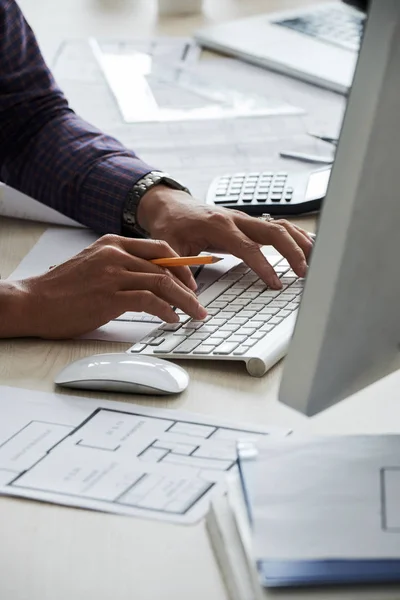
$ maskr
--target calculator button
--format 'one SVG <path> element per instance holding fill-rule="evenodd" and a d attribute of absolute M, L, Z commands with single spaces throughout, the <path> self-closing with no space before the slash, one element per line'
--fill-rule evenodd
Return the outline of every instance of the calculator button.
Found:
<path fill-rule="evenodd" d="M 282 195 L 279 193 L 272 193 L 270 196 L 270 200 L 273 202 L 280 202 Z"/>
<path fill-rule="evenodd" d="M 233 197 L 228 196 L 226 197 L 218 197 L 214 198 L 214 203 L 217 204 L 227 204 L 232 203 L 230 204 L 235 204 L 238 202 L 238 198 L 237 197 L 233 198 Z"/>

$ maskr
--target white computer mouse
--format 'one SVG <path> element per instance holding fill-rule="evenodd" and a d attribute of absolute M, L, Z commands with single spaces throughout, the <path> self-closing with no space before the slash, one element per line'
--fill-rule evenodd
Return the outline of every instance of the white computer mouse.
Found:
<path fill-rule="evenodd" d="M 182 368 L 170 362 L 154 356 L 134 356 L 123 353 L 109 353 L 89 356 L 69 364 L 59 373 L 55 379 L 56 384 L 64 387 L 138 394 L 159 395 L 164 395 L 180 393 L 188 387 L 189 379 L 188 373 Z"/>

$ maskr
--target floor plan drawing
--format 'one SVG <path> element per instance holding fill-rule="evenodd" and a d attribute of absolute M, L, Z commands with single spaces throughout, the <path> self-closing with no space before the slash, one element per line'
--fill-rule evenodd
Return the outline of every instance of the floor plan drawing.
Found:
<path fill-rule="evenodd" d="M 231 426 L 211 419 L 174 410 L 146 408 L 126 403 L 91 400 L 2 387 L 0 393 L 0 493 L 19 496 L 62 504 L 134 516 L 141 516 L 183 523 L 193 523 L 206 513 L 211 495 L 223 489 L 226 474 L 236 466 L 236 446 L 238 439 L 255 440 L 272 432 L 260 428 Z M 283 430 L 275 430 L 277 434 L 288 433 Z"/>

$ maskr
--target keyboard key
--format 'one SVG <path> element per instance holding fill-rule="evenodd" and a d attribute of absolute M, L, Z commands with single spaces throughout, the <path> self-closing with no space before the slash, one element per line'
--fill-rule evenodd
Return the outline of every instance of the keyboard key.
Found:
<path fill-rule="evenodd" d="M 220 328 L 220 331 L 233 332 L 237 331 L 240 327 L 240 325 L 239 325 L 228 323 Z"/>
<path fill-rule="evenodd" d="M 265 304 L 263 303 L 252 303 L 248 306 L 248 310 L 249 309 L 253 310 L 257 312 L 262 310 L 265 306 Z"/>
<path fill-rule="evenodd" d="M 285 318 L 291 315 L 291 311 L 287 310 L 282 310 L 278 313 L 277 317 L 280 317 Z"/>
<path fill-rule="evenodd" d="M 163 333 L 162 331 L 158 330 L 154 332 L 153 332 L 141 340 L 141 343 L 145 344 L 149 344 L 151 341 L 157 337 L 161 336 Z"/>
<path fill-rule="evenodd" d="M 147 346 L 147 344 L 139 343 L 130 348 L 129 352 L 134 353 L 142 352 Z"/>
<path fill-rule="evenodd" d="M 173 353 L 189 354 L 191 352 L 198 346 L 201 344 L 201 340 L 197 340 L 191 338 L 191 339 L 183 341 L 178 347 L 173 350 Z"/>
<path fill-rule="evenodd" d="M 257 340 L 253 338 L 249 337 L 242 345 L 249 348 L 257 343 L 258 340 Z"/>
<path fill-rule="evenodd" d="M 230 323 L 238 325 L 242 325 L 248 322 L 248 319 L 245 317 L 234 317 L 230 322 Z"/>
<path fill-rule="evenodd" d="M 256 312 L 254 311 L 243 310 L 237 315 L 240 317 L 244 317 L 248 319 L 249 319 L 253 318 L 256 314 Z"/>
<path fill-rule="evenodd" d="M 223 302 L 227 302 L 228 303 L 232 301 L 232 296 L 233 298 L 234 294 L 230 294 L 226 293 L 220 296 L 219 296 L 218 300 Z"/>
<path fill-rule="evenodd" d="M 180 323 L 175 323 L 169 324 L 171 323 L 166 323 L 160 327 L 161 330 L 166 331 L 176 331 L 182 327 L 182 324 Z"/>
<path fill-rule="evenodd" d="M 237 356 L 241 356 L 247 353 L 249 349 L 249 347 L 247 346 L 242 346 L 244 345 L 240 346 L 235 350 L 234 349 L 233 355 Z"/>
<path fill-rule="evenodd" d="M 279 312 L 279 308 L 273 308 L 273 306 L 269 305 L 268 305 L 264 307 L 263 308 L 260 312 L 262 313 L 260 314 L 275 315 Z"/>
<path fill-rule="evenodd" d="M 269 321 L 272 317 L 271 315 L 263 314 L 258 314 L 257 316 L 257 320 L 262 322 L 263 324 Z"/>
<path fill-rule="evenodd" d="M 294 283 L 295 283 L 296 279 L 292 277 L 288 277 L 287 275 L 284 276 L 280 278 L 282 284 L 288 286 Z"/>
<path fill-rule="evenodd" d="M 255 328 L 247 327 L 242 327 L 238 330 L 238 334 L 240 335 L 244 335 L 247 337 L 251 336 L 256 330 Z"/>
<path fill-rule="evenodd" d="M 216 332 L 218 328 L 214 326 L 209 326 L 211 325 L 207 324 L 206 325 L 205 324 L 201 330 L 202 333 L 207 333 L 210 335 Z"/>
<path fill-rule="evenodd" d="M 242 311 L 243 310 L 243 306 L 241 305 L 236 305 L 235 303 L 231 303 L 229 306 L 229 310 L 235 313 L 236 314 Z"/>
<path fill-rule="evenodd" d="M 247 298 L 240 297 L 235 300 L 235 305 L 247 306 L 251 301 L 251 300 Z"/>
<path fill-rule="evenodd" d="M 297 303 L 293 302 L 292 302 L 287 305 L 286 310 L 293 311 L 293 310 L 297 310 L 299 306 L 298 305 Z"/>
<path fill-rule="evenodd" d="M 277 300 L 274 300 L 271 304 L 273 308 L 285 308 L 285 307 L 288 303 L 287 301 L 283 301 L 282 302 L 281 297 Z"/>
<path fill-rule="evenodd" d="M 261 340 L 264 336 L 265 338 L 266 333 L 262 331 L 256 331 L 251 337 L 251 339 Z"/>
<path fill-rule="evenodd" d="M 180 323 L 183 324 L 189 321 L 190 319 L 191 318 L 187 315 L 183 313 L 178 315 L 179 317 Z"/>
<path fill-rule="evenodd" d="M 273 325 L 277 325 L 281 323 L 283 319 L 282 317 L 272 317 L 270 321 L 269 320 L 269 324 Z"/>
<path fill-rule="evenodd" d="M 280 295 L 279 300 L 283 300 L 287 302 L 291 302 L 294 300 L 295 296 L 294 294 L 286 293 L 288 292 L 284 292 Z"/>
<path fill-rule="evenodd" d="M 240 298 L 247 298 L 251 300 L 252 299 L 256 298 L 258 295 L 257 291 L 253 291 L 249 290 L 244 292 L 240 295 Z"/>
<path fill-rule="evenodd" d="M 268 290 L 263 292 L 259 295 L 259 299 L 267 299 L 272 298 L 272 299 L 281 294 L 283 292 L 276 290 Z"/>
<path fill-rule="evenodd" d="M 156 338 L 155 338 L 149 342 L 149 346 L 160 346 L 161 343 L 164 342 L 165 338 L 163 337 L 158 337 Z"/>
<path fill-rule="evenodd" d="M 191 339 L 195 339 L 203 341 L 209 338 L 209 334 L 208 333 L 204 333 L 200 331 L 195 331 L 191 337 Z"/>
<path fill-rule="evenodd" d="M 218 327 L 224 325 L 227 321 L 227 319 L 223 319 L 218 317 L 213 317 L 209 322 L 210 325 L 212 326 L 216 326 Z"/>
<path fill-rule="evenodd" d="M 214 301 L 207 306 L 207 310 L 209 305 L 210 308 L 217 308 L 221 309 L 226 308 L 227 304 L 226 302 Z"/>
<path fill-rule="evenodd" d="M 189 322 L 182 326 L 182 331 L 191 330 L 196 330 L 201 328 L 205 324 L 201 321 L 189 321 Z"/>
<path fill-rule="evenodd" d="M 208 342 L 206 343 L 213 343 L 216 345 L 220 343 L 224 340 L 228 338 L 232 335 L 232 331 L 222 331 L 220 328 L 219 330 L 215 332 L 215 333 L 208 337 Z"/>
<path fill-rule="evenodd" d="M 219 312 L 218 318 L 229 320 L 235 317 L 236 313 L 233 311 L 227 311 L 227 312 L 224 310 Z"/>
<path fill-rule="evenodd" d="M 248 323 L 249 326 L 251 327 L 255 327 L 256 329 L 261 328 L 262 324 L 263 326 L 263 321 L 256 321 L 251 319 Z"/>
<path fill-rule="evenodd" d="M 155 349 L 154 352 L 155 354 L 160 353 L 167 353 L 172 351 L 183 342 L 187 339 L 183 336 L 174 335 L 167 338 L 165 340 L 163 344 Z"/>
<path fill-rule="evenodd" d="M 230 337 L 229 337 L 227 341 L 229 342 L 236 343 L 242 343 L 246 341 L 247 337 L 245 335 L 241 335 L 235 334 Z"/>
<path fill-rule="evenodd" d="M 220 311 L 220 309 L 216 308 L 211 308 L 207 307 L 207 311 L 209 316 L 213 316 L 217 315 Z"/>
<path fill-rule="evenodd" d="M 273 330 L 275 326 L 274 324 L 267 323 L 262 326 L 261 331 L 265 331 L 263 332 L 268 333 Z"/>
<path fill-rule="evenodd" d="M 207 355 L 213 352 L 213 351 L 215 347 L 214 345 L 203 345 L 203 344 L 194 349 L 193 354 L 198 355 Z"/>
<path fill-rule="evenodd" d="M 214 354 L 217 355 L 227 355 L 232 353 L 239 345 L 238 343 L 229 342 L 225 342 L 222 344 L 214 350 Z"/>

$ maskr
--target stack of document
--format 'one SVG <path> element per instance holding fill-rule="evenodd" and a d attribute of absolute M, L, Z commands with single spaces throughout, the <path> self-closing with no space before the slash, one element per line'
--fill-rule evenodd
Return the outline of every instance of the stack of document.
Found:
<path fill-rule="evenodd" d="M 267 439 L 255 444 L 242 444 L 238 450 L 239 474 L 229 479 L 227 496 L 214 500 L 207 517 L 207 527 L 214 550 L 232 600 L 252 600 L 270 597 L 272 588 L 331 586 L 322 596 L 319 590 L 318 599 L 336 593 L 343 599 L 343 585 L 351 585 L 351 592 L 345 594 L 346 598 L 396 599 L 400 598 L 400 587 L 392 585 L 400 581 L 400 436 L 395 435 L 315 438 L 290 437 Z M 377 589 L 375 585 L 391 582 L 391 587 Z"/>

